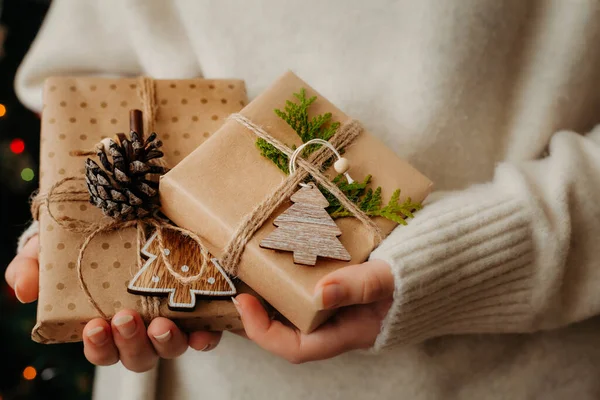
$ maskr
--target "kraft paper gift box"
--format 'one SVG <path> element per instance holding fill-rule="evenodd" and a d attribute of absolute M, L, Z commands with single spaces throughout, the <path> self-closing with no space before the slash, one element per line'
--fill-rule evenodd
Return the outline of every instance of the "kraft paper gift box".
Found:
<path fill-rule="evenodd" d="M 205 142 L 223 123 L 228 114 L 240 110 L 246 103 L 246 94 L 243 80 L 206 80 L 202 79 L 176 80 L 109 79 L 80 77 L 58 77 L 49 79 L 45 82 L 41 134 L 40 193 L 46 191 L 60 179 L 70 176 L 84 177 L 84 158 L 71 155 L 73 150 L 90 149 L 103 138 L 112 137 L 119 132 L 129 133 L 129 109 L 144 109 L 144 102 L 152 101 L 155 110 L 154 129 L 164 144 L 165 160 L 169 166 L 174 166 L 190 152 Z M 88 321 L 99 316 L 82 291 L 77 278 L 76 263 L 80 247 L 85 236 L 62 228 L 49 217 L 46 207 L 42 205 L 39 216 L 40 226 L 40 287 L 37 320 L 32 336 L 36 342 L 55 343 L 80 341 L 83 328 Z M 97 237 L 88 247 L 82 266 L 91 295 L 108 317 L 125 308 L 142 310 L 143 297 L 126 292 L 128 283 L 137 269 L 137 238 L 135 229 L 130 228 Z M 193 312 L 170 311 L 163 297 L 160 301 L 160 314 L 173 320 L 185 330 L 221 330 L 242 328 L 240 318 L 229 298 L 224 299 L 200 300 Z M 89 203 L 81 202 L 50 203 L 51 210 L 57 218 L 64 215 L 92 222 L 102 219 L 101 211 Z M 155 93 L 152 99 L 142 92 L 144 82 L 151 84 Z M 67 182 L 66 188 L 76 186 Z"/>
<path fill-rule="evenodd" d="M 230 119 L 202 146 L 197 149 L 160 179 L 161 210 L 178 225 L 194 232 L 205 240 L 210 252 L 220 258 L 224 256 L 223 252 L 242 220 L 282 182 L 286 175 L 259 152 L 256 145 L 257 135 L 235 120 Z M 246 246 L 237 269 L 238 276 L 298 328 L 306 333 L 312 331 L 332 315 L 332 311 L 324 311 L 314 296 L 315 284 L 325 275 L 339 268 L 365 261 L 374 248 L 369 231 L 356 218 L 343 218 L 335 220 L 342 233 L 339 239 L 352 256 L 350 262 L 320 259 L 314 267 L 293 264 L 291 253 L 260 248 L 260 242 L 274 230 L 273 220 L 292 204 L 287 199 L 257 231 Z M 416 202 L 424 201 L 433 184 L 429 180 L 368 132 L 364 131 L 345 150 L 344 156 L 351 164 L 350 173 L 358 181 L 372 173 L 372 187 L 382 186 L 382 198 L 387 201 L 396 189 L 401 188 L 400 202 L 409 197 Z M 308 97 L 316 95 L 317 99 L 310 108 L 309 116 L 331 113 L 333 121 L 348 122 L 350 118 L 290 71 L 282 77 L 241 111 L 241 115 L 267 131 L 274 137 L 288 146 L 297 145 L 302 143 L 295 131 L 275 113 L 274 109 L 284 109 L 287 100 L 294 101 L 293 94 L 304 88 Z M 396 223 L 377 216 L 374 220 L 385 236 L 396 227 Z M 330 169 L 328 174 L 331 179 L 337 174 Z"/>

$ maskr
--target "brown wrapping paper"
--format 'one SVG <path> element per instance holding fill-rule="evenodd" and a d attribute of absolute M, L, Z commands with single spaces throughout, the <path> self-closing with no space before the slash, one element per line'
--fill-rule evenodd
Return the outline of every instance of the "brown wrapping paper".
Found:
<path fill-rule="evenodd" d="M 261 156 L 255 145 L 256 135 L 235 121 L 229 120 L 219 129 L 213 137 L 161 178 L 160 190 L 163 212 L 177 224 L 195 232 L 206 240 L 210 251 L 219 257 L 243 217 L 268 196 L 284 178 L 284 174 L 269 160 Z M 259 248 L 260 241 L 275 229 L 271 222 L 292 203 L 286 201 L 258 231 L 247 245 L 238 269 L 239 277 L 302 331 L 311 332 L 333 313 L 323 310 L 314 297 L 314 288 L 319 279 L 333 270 L 366 260 L 372 250 L 371 236 L 360 222 L 353 218 L 338 219 L 337 223 L 343 233 L 339 238 L 352 257 L 351 263 L 319 259 L 315 268 L 293 264 L 291 253 Z M 373 174 L 372 187 L 382 186 L 383 199 L 387 201 L 395 189 L 402 188 L 401 202 L 408 196 L 415 201 L 423 201 L 433 187 L 431 181 L 400 158 L 368 132 L 363 132 L 346 150 L 344 155 L 351 163 L 350 173 L 357 181 L 369 174 Z M 312 115 L 331 112 L 334 120 L 342 123 L 351 119 L 290 71 L 242 110 L 241 114 L 264 128 L 277 139 L 288 145 L 301 144 L 299 137 L 273 110 L 284 108 L 286 100 L 293 100 L 292 94 L 305 87 L 308 96 L 318 95 L 318 99 L 309 110 Z M 397 224 L 378 217 L 376 222 L 387 236 Z M 336 172 L 328 171 L 332 179 Z"/>
<path fill-rule="evenodd" d="M 68 155 L 71 150 L 91 149 L 102 138 L 129 131 L 129 110 L 135 108 L 143 109 L 139 95 L 139 79 L 61 78 L 48 78 L 44 90 L 44 109 L 42 115 L 40 191 L 45 192 L 57 181 L 68 176 L 83 176 L 85 157 L 75 157 Z M 247 102 L 244 82 L 237 80 L 195 80 L 160 80 L 155 82 L 157 114 L 155 129 L 164 144 L 165 159 L 171 167 L 201 144 L 222 125 L 227 115 L 240 109 Z M 80 289 L 77 277 L 76 262 L 83 235 L 69 232 L 60 228 L 48 215 L 43 205 L 40 214 L 40 287 L 37 323 L 31 335 L 36 342 L 51 343 L 80 341 L 83 327 L 90 320 L 99 316 Z M 82 269 L 92 295 L 104 312 L 109 316 L 125 308 L 141 310 L 142 304 L 140 296 L 127 293 L 126 287 L 137 268 L 135 228 L 101 236 L 92 241 L 83 261 Z M 200 301 L 194 312 L 174 312 L 167 308 L 165 299 L 161 299 L 161 314 L 175 320 L 182 328 L 190 329 L 227 330 L 241 327 L 239 316 L 230 300 Z M 90 204 L 78 203 L 51 204 L 54 214 L 95 221 L 101 218 L 101 212 Z"/>

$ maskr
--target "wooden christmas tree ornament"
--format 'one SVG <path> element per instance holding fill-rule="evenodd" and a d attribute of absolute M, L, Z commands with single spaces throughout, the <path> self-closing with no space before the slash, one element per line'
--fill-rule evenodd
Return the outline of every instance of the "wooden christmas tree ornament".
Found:
<path fill-rule="evenodd" d="M 196 296 L 230 296 L 236 294 L 235 287 L 216 259 L 212 258 L 195 233 L 177 227 L 158 216 L 160 206 L 158 177 L 168 170 L 164 165 L 163 152 L 159 150 L 162 144 L 154 132 L 144 138 L 141 110 L 130 110 L 130 136 L 120 133 L 113 138 L 104 139 L 94 147 L 100 164 L 89 158 L 86 161 L 86 181 L 91 203 L 101 209 L 103 213 L 115 221 L 96 229 L 89 237 L 93 238 L 96 234 L 109 229 L 115 230 L 135 225 L 140 233 L 150 228 L 155 231 L 140 251 L 140 264 L 146 256 L 146 261 L 127 286 L 127 292 L 149 296 L 169 295 L 168 305 L 170 309 L 191 310 L 196 307 Z M 90 239 L 80 248 L 80 254 L 84 253 Z M 80 155 L 90 155 L 90 151 L 76 151 Z"/>
<path fill-rule="evenodd" d="M 233 283 L 220 266 L 217 260 L 213 258 L 195 238 L 181 232 L 176 228 L 164 226 L 158 228 L 142 248 L 142 254 L 148 258 L 144 265 L 133 278 L 128 286 L 128 292 L 152 296 L 161 295 L 169 295 L 168 308 L 176 310 L 191 310 L 196 306 L 196 296 L 231 296 L 236 294 L 236 289 Z"/>
<path fill-rule="evenodd" d="M 306 184 L 302 183 L 300 188 L 290 199 L 294 204 L 274 220 L 274 225 L 278 227 L 274 232 L 261 241 L 260 246 L 264 248 L 293 252 L 294 263 L 313 266 L 317 263 L 317 256 L 344 261 L 351 261 L 351 256 L 338 239 L 342 232 L 325 209 L 329 206 L 329 202 L 313 183 Z M 289 167 L 290 174 L 294 174 L 296 160 L 306 146 L 313 144 L 320 144 L 329 147 L 338 159 L 334 168 L 342 171 L 349 183 L 354 182 L 348 173 L 349 165 L 348 160 L 344 159 L 330 143 L 321 139 L 313 139 L 298 147 L 289 159 Z"/>
<path fill-rule="evenodd" d="M 274 220 L 274 225 L 278 227 L 274 232 L 260 242 L 260 246 L 264 248 L 293 252 L 294 263 L 315 266 L 318 256 L 345 261 L 352 259 L 348 252 L 337 238 L 342 233 L 325 209 L 329 204 L 327 200 L 312 183 L 303 187 L 290 197 L 294 204 Z"/>

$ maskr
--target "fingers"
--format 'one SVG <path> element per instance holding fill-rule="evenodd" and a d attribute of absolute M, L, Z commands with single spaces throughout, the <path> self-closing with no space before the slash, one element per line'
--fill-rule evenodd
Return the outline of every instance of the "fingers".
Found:
<path fill-rule="evenodd" d="M 198 351 L 208 351 L 212 350 L 217 347 L 220 341 L 222 336 L 222 332 L 199 331 L 197 332 L 193 332 L 189 334 L 189 346 Z"/>
<path fill-rule="evenodd" d="M 148 327 L 147 332 L 148 339 L 150 339 L 157 354 L 162 358 L 170 359 L 178 357 L 186 351 L 188 346 L 188 338 L 171 320 L 160 317 L 153 320 Z"/>
<path fill-rule="evenodd" d="M 5 276 L 6 281 L 13 289 L 18 300 L 25 304 L 36 300 L 38 295 L 39 275 L 38 257 L 39 247 L 39 241 L 37 235 L 29 240 L 22 250 L 13 260 L 6 269 Z"/>
<path fill-rule="evenodd" d="M 235 299 L 234 303 L 241 316 L 245 331 L 249 339 L 253 341 L 266 350 L 282 357 L 293 363 L 302 362 L 298 356 L 300 341 L 300 334 L 292 328 L 285 325 L 279 321 L 271 320 L 267 312 L 256 298 L 247 294 L 240 294 Z"/>
<path fill-rule="evenodd" d="M 368 262 L 339 269 L 329 274 L 320 280 L 316 286 L 316 296 L 323 306 L 324 309 L 329 309 L 358 304 L 367 304 L 387 299 L 392 297 L 394 292 L 394 279 L 388 264 L 381 260 L 374 260 Z"/>
<path fill-rule="evenodd" d="M 237 306 L 242 316 L 242 319 L 247 336 L 261 347 L 295 364 L 330 358 L 340 354 L 348 350 L 351 344 L 345 336 L 352 333 L 346 332 L 342 329 L 336 328 L 322 331 L 321 329 L 309 334 L 303 334 L 279 321 L 270 319 L 267 313 L 257 299 L 247 294 L 241 294 L 235 298 L 238 302 Z"/>
<path fill-rule="evenodd" d="M 156 364 L 158 357 L 154 348 L 147 335 L 144 323 L 137 312 L 130 310 L 124 310 L 116 314 L 112 320 L 112 331 L 113 339 L 118 349 L 121 362 L 128 369 L 135 372 L 142 372 L 150 370 Z"/>
<path fill-rule="evenodd" d="M 159 357 L 170 359 L 180 356 L 187 350 L 188 344 L 196 350 L 209 351 L 217 346 L 221 337 L 221 332 L 193 332 L 188 336 L 179 329 L 171 320 L 160 317 L 153 320 L 146 331 L 142 320 L 136 312 L 129 310 L 125 310 L 118 313 L 113 317 L 111 325 L 101 319 L 90 321 L 85 327 L 83 336 L 85 357 L 92 363 L 96 365 L 111 365 L 120 360 L 127 369 L 136 372 L 142 372 L 147 371 L 154 367 Z"/>
<path fill-rule="evenodd" d="M 247 294 L 241 294 L 236 298 L 246 333 L 249 338 L 263 348 L 295 364 L 331 358 L 354 349 L 363 349 L 371 347 L 380 331 L 381 321 L 381 313 L 377 309 L 386 305 L 383 303 L 354 306 L 342 310 L 331 320 L 315 331 L 309 334 L 304 334 L 293 328 L 286 325 L 279 321 L 270 320 L 268 315 L 258 300 Z"/>
<path fill-rule="evenodd" d="M 83 333 L 84 353 L 90 363 L 100 366 L 104 366 L 111 365 L 117 362 L 119 359 L 118 351 L 113 341 L 110 326 L 105 320 L 97 318 L 91 321 L 85 326 Z"/>

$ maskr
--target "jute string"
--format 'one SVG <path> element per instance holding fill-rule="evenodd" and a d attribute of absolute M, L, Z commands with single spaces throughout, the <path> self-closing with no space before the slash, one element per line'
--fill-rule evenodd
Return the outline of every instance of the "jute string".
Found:
<path fill-rule="evenodd" d="M 77 261 L 77 272 L 80 287 L 90 304 L 103 318 L 108 319 L 108 315 L 103 311 L 92 295 L 85 279 L 82 266 L 85 253 L 89 244 L 97 235 L 134 227 L 137 229 L 137 255 L 138 269 L 142 264 L 140 244 L 145 241 L 144 225 L 153 226 L 158 232 L 157 236 L 160 254 L 165 265 L 171 274 L 184 285 L 199 279 L 207 268 L 210 257 L 200 238 L 192 232 L 172 225 L 166 221 L 152 217 L 131 221 L 104 220 L 96 224 L 66 216 L 54 216 L 50 203 L 63 202 L 89 202 L 89 193 L 85 190 L 70 189 L 59 191 L 60 187 L 70 181 L 84 181 L 83 177 L 67 177 L 55 183 L 46 194 L 38 193 L 32 202 L 32 215 L 38 220 L 41 205 L 45 205 L 49 216 L 65 230 L 86 235 L 85 239 L 81 245 Z M 361 222 L 371 234 L 375 246 L 379 244 L 383 238 L 383 234 L 377 225 L 339 190 L 321 171 L 323 164 L 332 157 L 332 152 L 328 147 L 324 146 L 309 156 L 307 160 L 300 158 L 296 160 L 299 168 L 282 181 L 274 191 L 243 218 L 226 247 L 221 262 L 224 269 L 231 275 L 237 275 L 237 267 L 247 243 L 278 207 L 296 191 L 298 186 L 310 175 L 316 182 L 327 190 L 350 212 Z M 163 228 L 171 229 L 188 236 L 198 243 L 201 250 L 203 262 L 200 271 L 197 275 L 186 277 L 178 273 L 164 255 L 164 243 L 162 233 Z M 143 106 L 144 124 L 149 132 L 153 131 L 157 111 L 154 81 L 149 78 L 143 77 L 138 80 L 138 95 Z M 236 121 L 275 147 L 289 158 L 293 156 L 293 151 L 256 124 L 240 114 L 234 114 L 229 118 Z M 362 131 L 359 121 L 351 120 L 340 127 L 330 141 L 331 145 L 338 149 L 344 148 L 352 143 Z M 159 298 L 143 296 L 141 315 L 147 321 L 159 316 Z M 75 151 L 70 154 L 74 156 L 96 155 L 97 148 L 93 151 Z"/>
<path fill-rule="evenodd" d="M 145 225 L 150 225 L 159 231 L 158 238 L 159 248 L 163 257 L 163 261 L 171 274 L 183 284 L 190 283 L 199 278 L 206 268 L 209 259 L 207 251 L 199 274 L 191 277 L 185 277 L 175 271 L 172 265 L 166 258 L 163 251 L 164 245 L 161 232 L 162 228 L 167 227 L 189 235 L 195 240 L 200 240 L 193 233 L 174 226 L 163 220 L 152 218 L 124 222 L 105 218 L 101 222 L 93 223 L 64 215 L 56 216 L 52 210 L 51 203 L 75 202 L 89 202 L 89 194 L 86 190 L 76 189 L 58 190 L 65 184 L 69 182 L 85 182 L 83 177 L 71 176 L 60 180 L 51 186 L 47 193 L 39 193 L 32 199 L 31 208 L 32 215 L 35 219 L 39 219 L 40 207 L 45 204 L 49 217 L 65 230 L 72 232 L 86 235 L 84 240 L 80 247 L 77 262 L 77 275 L 80 288 L 93 308 L 105 319 L 109 318 L 94 298 L 90 291 L 83 272 L 83 261 L 86 250 L 93 239 L 100 234 L 135 227 L 137 231 L 137 257 L 138 269 L 143 265 L 140 249 L 140 244 L 145 242 Z M 155 82 L 149 77 L 139 77 L 137 85 L 138 89 L 137 94 L 143 109 L 144 124 L 146 132 L 153 132 L 158 109 L 156 101 Z M 159 315 L 160 300 L 156 297 L 142 296 L 142 307 L 141 314 L 145 321 L 151 320 Z M 77 150 L 70 152 L 71 156 L 94 156 L 104 144 L 100 142 L 91 150 Z M 161 158 L 155 163 L 163 166 L 167 163 Z M 205 248 L 200 243 L 201 249 Z"/>
<path fill-rule="evenodd" d="M 78 177 L 66 177 L 53 184 L 47 193 L 40 193 L 33 199 L 31 208 L 33 217 L 39 219 L 41 205 L 45 206 L 49 217 L 63 229 L 75 233 L 85 235 L 85 239 L 80 246 L 76 264 L 76 270 L 80 288 L 85 295 L 89 303 L 105 320 L 110 318 L 101 308 L 92 295 L 89 288 L 83 273 L 83 261 L 87 247 L 90 243 L 97 235 L 134 227 L 138 227 L 138 239 L 139 237 L 139 230 L 144 228 L 136 221 L 125 221 L 127 222 L 104 218 L 99 222 L 94 223 L 89 221 L 73 218 L 65 215 L 55 216 L 51 206 L 53 203 L 70 202 L 89 202 L 89 193 L 85 190 L 74 188 L 60 191 L 60 188 L 67 183 L 72 182 L 81 182 L 85 179 Z M 142 309 L 142 316 L 152 318 L 150 309 Z"/>
<path fill-rule="evenodd" d="M 247 243 L 278 207 L 285 201 L 297 190 L 297 186 L 310 175 L 315 181 L 326 189 L 339 200 L 341 204 L 361 222 L 372 235 L 374 247 L 378 245 L 384 237 L 378 226 L 361 210 L 342 193 L 339 188 L 319 170 L 325 162 L 332 157 L 332 152 L 325 145 L 312 154 L 307 160 L 298 157 L 297 162 L 300 168 L 283 180 L 272 193 L 243 218 L 224 251 L 224 255 L 221 260 L 223 268 L 231 275 L 237 275 L 237 267 Z M 289 159 L 294 152 L 252 121 L 240 114 L 232 114 L 229 118 L 239 123 L 286 155 Z M 358 121 L 350 120 L 339 128 L 329 142 L 336 148 L 341 149 L 352 143 L 362 131 L 362 127 Z"/>

